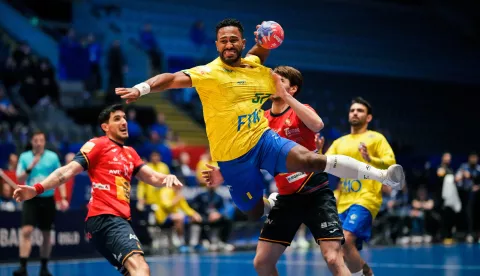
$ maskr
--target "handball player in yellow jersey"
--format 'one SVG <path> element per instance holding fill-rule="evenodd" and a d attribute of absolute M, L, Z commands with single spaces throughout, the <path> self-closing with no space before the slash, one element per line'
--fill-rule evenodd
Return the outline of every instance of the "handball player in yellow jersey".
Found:
<path fill-rule="evenodd" d="M 351 178 L 343 178 L 341 184 L 340 191 L 337 200 L 337 206 L 345 237 L 344 252 L 346 263 L 353 275 L 373 275 L 372 270 L 360 256 L 359 251 L 362 247 L 363 242 L 370 240 L 372 223 L 380 208 L 382 201 L 382 183 L 371 179 Z M 327 156 L 340 154 L 349 156 L 355 159 L 369 164 L 380 169 L 384 169 L 396 163 L 393 151 L 386 139 L 382 134 L 374 131 L 368 130 L 368 124 L 372 119 L 372 108 L 369 102 L 359 97 L 353 100 L 349 112 L 349 122 L 351 126 L 351 134 L 346 135 L 335 140 L 326 153 Z M 317 141 L 317 147 L 321 153 L 323 146 L 323 138 Z"/>
<path fill-rule="evenodd" d="M 270 52 L 257 44 L 247 53 L 246 58 L 241 58 L 246 42 L 244 38 L 242 24 L 236 19 L 223 19 L 216 27 L 216 47 L 220 57 L 207 64 L 178 72 L 160 74 L 131 88 L 116 88 L 116 94 L 130 103 L 151 92 L 159 92 L 175 88 L 195 87 L 201 99 L 207 134 L 213 161 L 217 161 L 226 183 L 230 186 L 230 193 L 237 207 L 248 215 L 250 219 L 258 219 L 270 211 L 273 200 L 263 200 L 263 177 L 259 169 L 267 170 L 272 176 L 280 173 L 301 171 L 320 172 L 324 171 L 339 177 L 359 179 L 364 178 L 373 179 L 400 189 L 404 177 L 403 168 L 397 164 L 385 170 L 380 170 L 347 156 L 334 155 L 328 157 L 314 153 L 290 140 L 281 137 L 268 127 L 268 121 L 264 116 L 261 106 L 271 95 L 276 93 L 276 84 L 283 89 L 280 77 L 272 73 L 271 69 L 262 65 Z"/>

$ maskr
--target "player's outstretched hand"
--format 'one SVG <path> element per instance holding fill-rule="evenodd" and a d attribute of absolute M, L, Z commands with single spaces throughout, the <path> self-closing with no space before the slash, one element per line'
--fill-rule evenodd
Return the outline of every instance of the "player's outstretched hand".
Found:
<path fill-rule="evenodd" d="M 136 88 L 116 88 L 115 91 L 116 95 L 119 95 L 122 99 L 126 99 L 126 103 L 128 104 L 137 101 L 139 97 L 140 99 L 140 91 Z"/>
<path fill-rule="evenodd" d="M 183 185 L 178 179 L 175 175 L 168 174 L 163 181 L 163 183 L 166 187 L 171 188 L 173 186 L 183 186 Z"/>
<path fill-rule="evenodd" d="M 224 181 L 224 179 L 220 171 L 220 168 L 211 165 L 207 163 L 206 165 L 209 170 L 203 170 L 202 172 L 202 176 L 209 187 L 210 186 L 211 186 L 215 187 L 221 185 Z"/>
<path fill-rule="evenodd" d="M 30 186 L 23 185 L 19 185 L 17 189 L 15 190 L 13 194 L 13 198 L 18 202 L 20 202 L 31 199 L 37 195 L 37 193 L 34 187 Z"/>
<path fill-rule="evenodd" d="M 266 21 L 262 21 L 262 23 L 258 25 L 256 25 L 256 31 L 254 33 L 255 39 L 255 41 L 258 45 L 258 29 L 260 28 L 261 24 L 262 24 Z"/>

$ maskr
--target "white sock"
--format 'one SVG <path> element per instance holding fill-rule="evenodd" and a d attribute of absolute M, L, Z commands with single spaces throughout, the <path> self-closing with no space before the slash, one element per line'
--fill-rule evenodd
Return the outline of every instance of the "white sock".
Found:
<path fill-rule="evenodd" d="M 200 225 L 196 224 L 192 224 L 190 230 L 190 245 L 195 246 L 196 246 L 199 244 L 201 232 L 202 229 Z"/>
<path fill-rule="evenodd" d="M 264 206 L 264 211 L 263 216 L 267 216 L 275 204 L 275 203 L 272 199 L 268 199 L 264 197 L 263 196 Z"/>
<path fill-rule="evenodd" d="M 377 169 L 372 166 L 345 155 L 326 155 L 327 161 L 325 172 L 326 172 L 341 178 L 357 179 L 359 180 L 366 179 L 370 179 L 378 181 L 383 182 L 386 176 L 386 171 Z"/>
<path fill-rule="evenodd" d="M 363 270 L 361 270 L 355 273 L 350 274 L 353 276 L 363 276 L 364 274 L 363 275 Z"/>

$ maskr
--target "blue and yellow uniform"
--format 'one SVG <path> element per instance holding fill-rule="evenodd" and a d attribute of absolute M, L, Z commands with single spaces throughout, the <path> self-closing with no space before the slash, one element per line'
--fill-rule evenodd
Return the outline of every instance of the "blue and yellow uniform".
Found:
<path fill-rule="evenodd" d="M 360 179 L 341 179 L 341 188 L 337 198 L 337 207 L 341 222 L 342 221 L 344 230 L 350 231 L 356 235 L 359 245 L 364 241 L 368 241 L 371 235 L 371 228 L 373 219 L 377 215 L 382 203 L 382 185 L 379 181 Z M 326 155 L 346 155 L 362 162 L 366 162 L 359 151 L 359 147 L 361 143 L 365 144 L 371 159 L 369 164 L 379 169 L 386 169 L 391 165 L 396 163 L 393 151 L 386 139 L 382 134 L 374 131 L 369 131 L 359 134 L 352 134 L 346 135 L 334 141 L 326 153 Z"/>
<path fill-rule="evenodd" d="M 189 76 L 201 99 L 207 134 L 209 141 L 212 159 L 218 162 L 225 180 L 230 187 L 230 192 L 237 207 L 244 211 L 250 210 L 263 196 L 263 180 L 260 169 L 268 170 L 272 175 L 278 172 L 286 172 L 286 156 L 295 143 L 280 136 L 268 128 L 268 122 L 261 107 L 275 91 L 275 86 L 269 68 L 262 65 L 258 56 L 250 55 L 241 60 L 243 66 L 237 67 L 232 67 L 224 63 L 218 58 L 208 64 L 182 71 Z"/>

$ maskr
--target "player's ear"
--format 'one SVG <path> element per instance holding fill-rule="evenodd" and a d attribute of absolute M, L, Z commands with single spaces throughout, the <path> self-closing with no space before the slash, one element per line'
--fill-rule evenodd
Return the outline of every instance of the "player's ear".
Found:
<path fill-rule="evenodd" d="M 246 39 L 242 39 L 243 44 L 243 48 L 242 48 L 244 51 L 246 44 Z"/>
<path fill-rule="evenodd" d="M 291 86 L 289 90 L 289 93 L 293 96 L 298 90 L 298 86 L 294 85 L 295 86 Z"/>
<path fill-rule="evenodd" d="M 373 118 L 374 117 L 370 114 L 368 114 L 366 118 L 367 123 L 370 123 Z"/>
<path fill-rule="evenodd" d="M 102 123 L 101 126 L 102 130 L 106 133 L 108 129 L 108 124 L 106 123 Z"/>

